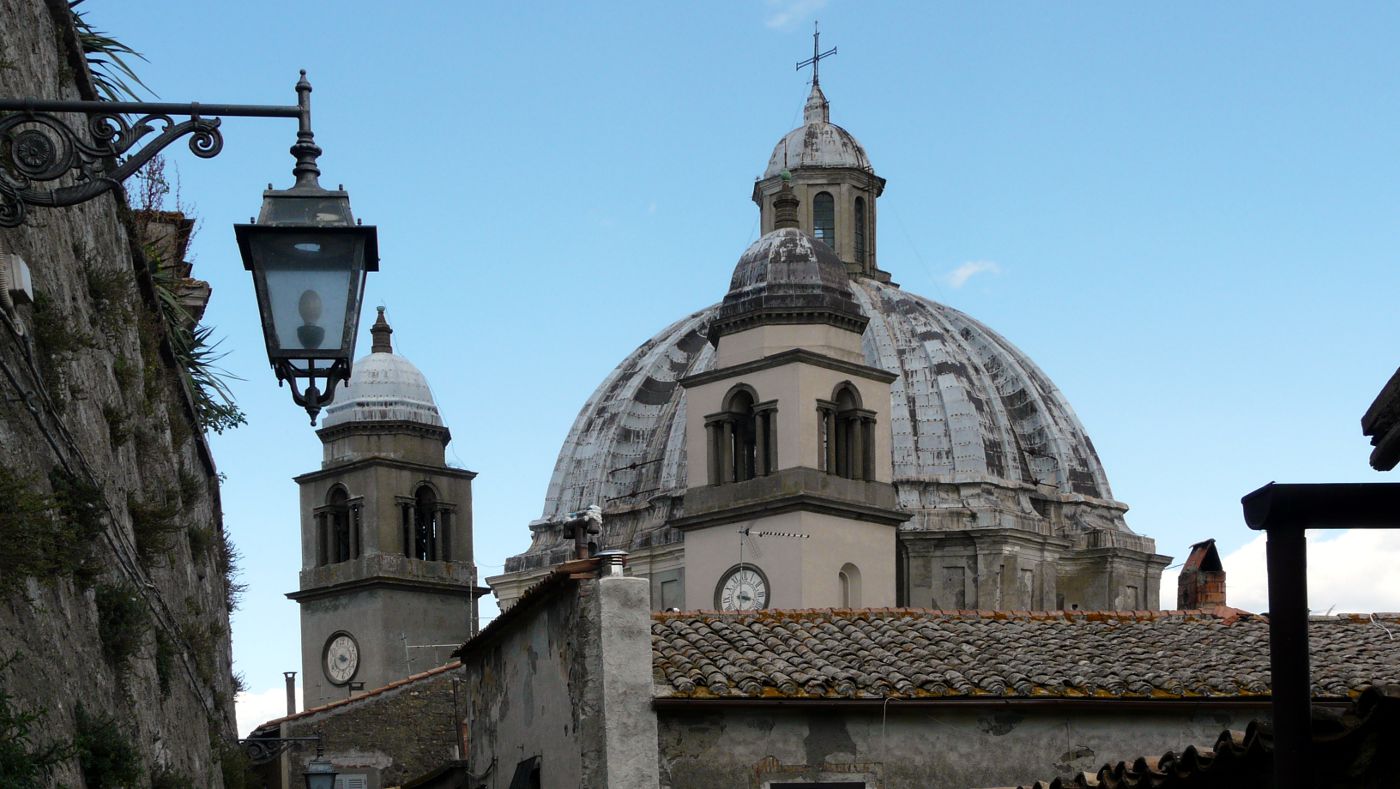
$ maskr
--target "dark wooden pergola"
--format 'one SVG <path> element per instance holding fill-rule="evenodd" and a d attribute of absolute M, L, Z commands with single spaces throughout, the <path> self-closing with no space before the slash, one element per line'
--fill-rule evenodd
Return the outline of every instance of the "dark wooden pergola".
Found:
<path fill-rule="evenodd" d="M 1266 531 L 1274 746 L 1273 751 L 1274 786 L 1283 789 L 1304 789 L 1314 785 L 1314 767 L 1311 757 L 1312 721 L 1308 629 L 1306 530 L 1333 528 L 1400 528 L 1400 483 L 1280 484 L 1270 483 L 1241 498 L 1245 520 L 1250 529 Z"/>

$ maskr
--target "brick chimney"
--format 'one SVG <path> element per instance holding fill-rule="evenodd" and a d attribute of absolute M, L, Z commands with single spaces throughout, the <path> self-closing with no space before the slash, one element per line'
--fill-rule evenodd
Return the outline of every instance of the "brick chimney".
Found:
<path fill-rule="evenodd" d="M 1178 582 L 1177 608 L 1184 610 L 1212 609 L 1226 605 L 1226 578 L 1213 538 L 1191 545 L 1191 551 L 1181 571 Z"/>

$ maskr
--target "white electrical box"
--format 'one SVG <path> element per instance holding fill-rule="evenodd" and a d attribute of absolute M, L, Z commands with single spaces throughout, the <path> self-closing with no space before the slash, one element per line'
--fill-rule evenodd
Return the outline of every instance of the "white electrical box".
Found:
<path fill-rule="evenodd" d="M 11 301 L 16 304 L 28 304 L 33 302 L 34 296 L 32 282 L 29 268 L 26 263 L 19 255 L 11 253 L 0 253 L 0 290 L 6 301 Z"/>

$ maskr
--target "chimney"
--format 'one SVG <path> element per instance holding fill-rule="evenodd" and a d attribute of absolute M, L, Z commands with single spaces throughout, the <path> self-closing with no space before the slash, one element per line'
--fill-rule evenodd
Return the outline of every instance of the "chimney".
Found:
<path fill-rule="evenodd" d="M 1178 582 L 1177 608 L 1184 610 L 1197 610 L 1212 609 L 1226 605 L 1226 591 L 1225 574 L 1213 538 L 1191 545 L 1191 551 L 1181 571 Z"/>
<path fill-rule="evenodd" d="M 284 676 L 286 691 L 286 699 L 287 715 L 293 715 L 297 713 L 296 704 L 296 686 L 295 677 L 297 672 L 293 671 L 285 671 Z"/>

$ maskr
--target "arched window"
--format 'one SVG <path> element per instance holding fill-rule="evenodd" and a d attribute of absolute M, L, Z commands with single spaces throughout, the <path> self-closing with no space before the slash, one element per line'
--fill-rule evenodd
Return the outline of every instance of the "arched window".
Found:
<path fill-rule="evenodd" d="M 776 403 L 758 403 L 756 392 L 750 387 L 741 384 L 730 391 L 724 401 L 724 410 L 706 418 L 708 438 L 708 475 L 710 484 L 721 484 L 752 479 L 772 473 L 776 468 Z"/>
<path fill-rule="evenodd" d="M 828 192 L 820 192 L 813 199 L 813 236 L 824 242 L 834 250 L 836 249 L 835 226 L 835 205 L 833 196 Z"/>
<path fill-rule="evenodd" d="M 867 235 L 866 220 L 866 205 L 864 197 L 858 196 L 854 199 L 853 224 L 855 251 L 855 262 L 863 267 L 866 263 L 866 239 Z"/>
<path fill-rule="evenodd" d="M 859 392 L 850 383 L 844 383 L 836 388 L 831 401 L 819 401 L 818 408 L 821 415 L 819 443 L 822 452 L 821 467 L 829 473 L 852 479 L 868 480 L 874 478 L 873 450 L 875 415 L 862 407 Z"/>
<path fill-rule="evenodd" d="M 406 554 L 411 558 L 432 561 L 437 560 L 440 533 L 441 517 L 436 494 L 429 485 L 424 484 L 419 487 L 415 494 L 411 534 L 406 534 Z"/>
<path fill-rule="evenodd" d="M 859 569 L 853 564 L 847 563 L 838 571 L 838 577 L 840 596 L 840 608 L 861 608 L 861 577 Z"/>
<path fill-rule="evenodd" d="M 350 525 L 350 513 L 348 503 L 348 495 L 344 488 L 338 486 L 333 488 L 328 497 L 327 517 L 329 521 L 330 542 L 328 557 L 330 563 L 344 562 L 352 558 L 352 531 Z"/>
<path fill-rule="evenodd" d="M 754 397 L 750 391 L 740 390 L 732 395 L 726 408 L 731 418 L 732 463 L 733 467 L 730 471 L 735 481 L 744 481 L 755 477 L 756 446 L 755 433 Z"/>

